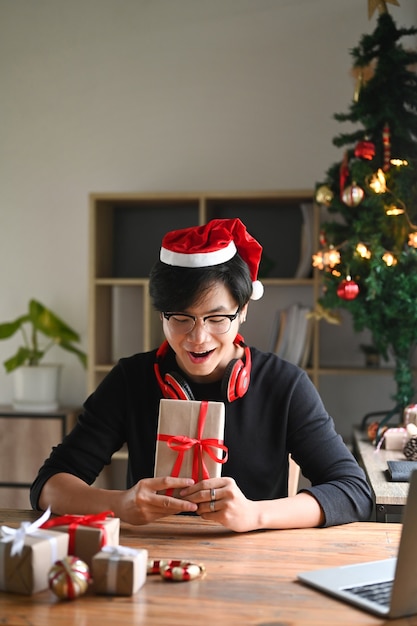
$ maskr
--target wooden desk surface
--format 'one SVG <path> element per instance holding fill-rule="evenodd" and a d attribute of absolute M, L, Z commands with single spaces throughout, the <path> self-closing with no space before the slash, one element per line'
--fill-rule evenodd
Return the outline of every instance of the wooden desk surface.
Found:
<path fill-rule="evenodd" d="M 357 523 L 325 529 L 253 532 L 242 534 L 231 533 L 220 526 L 194 517 L 176 516 L 145 526 L 122 525 L 120 544 L 148 548 L 150 558 L 181 558 L 205 564 L 206 577 L 188 582 L 167 582 L 158 576 L 150 576 L 140 591 L 131 597 L 98 596 L 90 592 L 75 601 L 59 601 L 49 590 L 30 596 L 0 593 L 0 623 L 15 626 L 31 625 L 36 626 L 110 625 L 183 626 L 229 625 L 286 626 L 345 626 L 366 625 L 381 626 L 387 622 L 308 588 L 295 580 L 298 572 L 316 568 L 392 557 L 396 555 L 401 529 L 401 524 Z M 34 512 L 0 510 L 0 524 L 16 526 L 25 519 L 37 519 Z M 401 620 L 389 621 L 390 625 L 417 626 L 417 616 Z"/>
<path fill-rule="evenodd" d="M 354 450 L 359 458 L 358 459 L 367 474 L 368 481 L 374 493 L 375 500 L 376 504 L 401 506 L 405 505 L 408 493 L 409 483 L 403 482 L 390 482 L 387 478 L 386 473 L 387 467 L 387 460 L 404 460 L 405 458 L 402 451 L 380 449 L 376 449 L 369 440 L 366 434 L 358 428 L 353 430 L 353 440 Z"/>

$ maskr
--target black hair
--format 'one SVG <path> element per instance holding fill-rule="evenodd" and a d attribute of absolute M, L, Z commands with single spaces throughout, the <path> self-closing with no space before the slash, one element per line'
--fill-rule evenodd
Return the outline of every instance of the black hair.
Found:
<path fill-rule="evenodd" d="M 252 293 L 252 282 L 248 266 L 239 255 L 235 254 L 233 258 L 222 264 L 199 268 L 188 268 L 173 266 L 157 261 L 153 267 L 150 274 L 149 292 L 154 308 L 158 311 L 163 312 L 184 311 L 200 301 L 204 294 L 217 283 L 223 284 L 228 290 L 240 309 L 249 301 Z"/>

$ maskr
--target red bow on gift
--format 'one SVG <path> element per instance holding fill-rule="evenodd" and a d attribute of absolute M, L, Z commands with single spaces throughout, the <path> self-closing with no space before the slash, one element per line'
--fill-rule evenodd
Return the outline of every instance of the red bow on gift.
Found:
<path fill-rule="evenodd" d="M 208 407 L 208 401 L 201 401 L 197 430 L 197 439 L 182 435 L 174 435 L 158 434 L 157 439 L 161 441 L 166 441 L 169 448 L 178 452 L 177 458 L 174 464 L 171 472 L 171 476 L 178 477 L 181 469 L 185 453 L 194 447 L 193 458 L 192 477 L 195 482 L 199 481 L 201 465 L 201 475 L 203 479 L 211 478 L 204 461 L 204 452 L 208 454 L 215 462 L 223 464 L 227 461 L 228 455 L 228 449 L 220 440 L 212 438 L 201 439 L 204 428 Z M 222 458 L 218 458 L 215 450 L 222 450 L 226 455 Z M 165 494 L 172 496 L 174 489 L 168 489 Z"/>
<path fill-rule="evenodd" d="M 111 511 L 105 511 L 98 514 L 82 515 L 72 515 L 68 514 L 52 519 L 47 520 L 40 528 L 45 529 L 68 525 L 69 541 L 68 554 L 73 556 L 75 549 L 75 534 L 77 529 L 80 525 L 98 528 L 102 531 L 101 536 L 101 543 L 100 548 L 107 544 L 107 536 L 105 527 L 103 523 L 108 516 L 114 517 L 114 513 Z"/>

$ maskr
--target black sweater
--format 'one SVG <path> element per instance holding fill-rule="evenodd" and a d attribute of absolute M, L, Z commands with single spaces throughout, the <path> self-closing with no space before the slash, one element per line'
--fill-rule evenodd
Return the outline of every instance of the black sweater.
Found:
<path fill-rule="evenodd" d="M 229 451 L 228 461 L 222 467 L 222 475 L 233 477 L 246 497 L 253 500 L 276 499 L 287 495 L 288 471 L 288 454 L 291 454 L 312 486 L 305 489 L 317 499 L 325 513 L 325 526 L 369 519 L 372 505 L 370 491 L 363 472 L 335 430 L 333 421 L 326 411 L 317 391 L 304 371 L 274 355 L 251 348 L 252 362 L 250 385 L 244 397 L 226 404 L 225 443 Z M 55 448 L 40 470 L 31 488 L 31 504 L 36 510 L 43 485 L 53 474 L 65 472 L 75 475 L 91 485 L 105 465 L 110 463 L 112 455 L 126 442 L 129 454 L 127 481 L 128 488 L 144 477 L 153 477 L 159 404 L 162 394 L 154 374 L 155 350 L 121 359 L 85 403 L 77 424 L 71 433 Z M 220 384 L 196 384 L 188 382 L 197 400 L 221 400 Z M 170 352 L 164 362 L 165 371 L 177 370 L 174 353 Z"/>

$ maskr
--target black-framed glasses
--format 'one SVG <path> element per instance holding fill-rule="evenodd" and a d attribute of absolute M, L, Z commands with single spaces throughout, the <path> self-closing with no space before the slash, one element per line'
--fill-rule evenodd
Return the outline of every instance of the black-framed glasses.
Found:
<path fill-rule="evenodd" d="M 230 330 L 232 323 L 238 316 L 240 310 L 240 306 L 235 314 L 215 314 L 202 317 L 182 313 L 172 312 L 162 312 L 163 317 L 167 322 L 169 330 L 174 334 L 188 334 L 194 329 L 197 319 L 202 319 L 204 327 L 210 334 L 225 334 Z"/>

